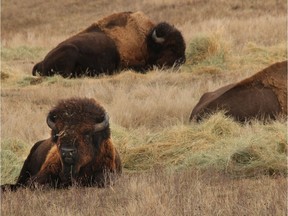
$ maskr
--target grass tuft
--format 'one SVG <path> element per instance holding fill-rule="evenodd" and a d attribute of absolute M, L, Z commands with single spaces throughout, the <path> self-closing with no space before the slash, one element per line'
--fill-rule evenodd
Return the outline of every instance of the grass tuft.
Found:
<path fill-rule="evenodd" d="M 287 145 L 285 133 L 286 126 L 278 122 L 273 123 L 269 125 L 263 125 L 259 126 L 259 123 L 250 123 L 246 125 L 240 125 L 220 112 L 213 115 L 205 121 L 196 125 L 190 125 L 174 126 L 166 129 L 160 133 L 150 133 L 145 135 L 138 131 L 129 134 L 124 128 L 118 129 L 115 132 L 116 137 L 114 137 L 117 144 L 122 143 L 119 147 L 123 160 L 124 168 L 130 171 L 148 170 L 158 166 L 175 169 L 186 169 L 195 168 L 204 170 L 210 168 L 229 173 L 233 176 L 252 176 L 260 174 L 279 173 L 277 174 L 286 175 L 286 153 Z"/>
<path fill-rule="evenodd" d="M 29 149 L 28 145 L 24 142 L 20 140 L 14 139 L 8 139 L 6 140 L 2 140 L 1 143 L 1 153 L 0 151 L 1 159 L 1 184 L 10 183 L 14 183 L 19 175 L 20 171 L 22 167 L 27 154 L 29 153 Z"/>
<path fill-rule="evenodd" d="M 205 36 L 198 36 L 193 39 L 192 40 L 189 44 L 187 48 L 186 54 L 187 56 L 187 64 L 190 65 L 196 65 L 199 67 L 212 67 L 216 68 L 223 69 L 226 67 L 225 65 L 227 57 L 228 52 L 227 47 L 217 34 L 213 34 L 215 35 Z"/>

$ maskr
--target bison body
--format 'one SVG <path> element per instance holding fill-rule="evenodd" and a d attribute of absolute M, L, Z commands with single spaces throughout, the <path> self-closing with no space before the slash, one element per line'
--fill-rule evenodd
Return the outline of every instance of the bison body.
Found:
<path fill-rule="evenodd" d="M 97 186 L 102 187 L 109 183 L 110 177 L 119 175 L 122 170 L 120 157 L 112 142 L 110 137 L 109 118 L 103 107 L 98 104 L 94 99 L 87 99 L 74 98 L 61 101 L 55 108 L 51 110 L 47 117 L 47 123 L 51 129 L 51 138 L 37 142 L 32 148 L 23 166 L 16 183 L 12 185 L 2 185 L 0 189 L 4 190 L 8 189 L 15 190 L 20 187 L 33 187 L 36 185 L 42 185 L 55 188 L 60 188 L 67 187 L 74 184 L 78 186 Z"/>
<path fill-rule="evenodd" d="M 279 115 L 287 115 L 287 61 L 276 63 L 270 66 L 250 77 L 237 83 L 231 84 L 223 87 L 213 92 L 208 92 L 203 95 L 192 111 L 190 116 L 190 120 L 200 120 L 204 117 L 217 111 L 222 110 L 226 111 L 226 115 L 233 117 L 237 121 L 243 122 L 254 118 L 262 120 L 270 119 L 274 119 Z"/>
<path fill-rule="evenodd" d="M 64 77 L 76 77 L 84 75 L 89 76 L 93 76 L 98 75 L 102 73 L 111 74 L 117 70 L 119 66 L 120 62 L 120 57 L 114 41 L 99 30 L 99 31 L 92 32 L 76 35 L 66 40 L 50 51 L 46 56 L 43 61 L 36 64 L 33 69 L 32 73 L 34 76 L 38 72 L 42 76 L 51 76 L 57 73 L 62 75 Z"/>
<path fill-rule="evenodd" d="M 37 72 L 42 76 L 50 76 L 56 73 L 66 77 L 86 75 L 94 76 L 101 73 L 110 74 L 118 70 L 129 69 L 133 69 L 139 71 L 146 71 L 154 66 L 161 67 L 167 67 L 178 66 L 185 62 L 185 42 L 179 30 L 167 23 L 154 24 L 146 15 L 141 12 L 123 12 L 110 15 L 99 20 L 84 30 L 61 43 L 47 54 L 43 61 L 36 64 L 31 72 L 35 76 Z"/>

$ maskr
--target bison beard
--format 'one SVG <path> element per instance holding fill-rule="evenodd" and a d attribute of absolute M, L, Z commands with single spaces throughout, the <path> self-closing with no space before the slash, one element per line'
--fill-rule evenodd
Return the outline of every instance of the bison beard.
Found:
<path fill-rule="evenodd" d="M 111 75 L 116 71 L 126 69 L 133 69 L 137 71 L 143 72 L 156 66 L 160 68 L 178 66 L 185 62 L 185 42 L 179 30 L 167 23 L 160 23 L 156 25 L 142 12 L 121 12 L 103 18 L 94 23 L 89 27 L 61 43 L 47 54 L 44 60 L 34 65 L 31 73 L 35 76 L 38 72 L 40 76 L 51 76 L 56 74 L 60 74 L 64 77 L 93 76 L 103 73 Z"/>
<path fill-rule="evenodd" d="M 8 189 L 15 190 L 21 187 L 26 187 L 33 188 L 40 185 L 55 188 L 64 188 L 74 184 L 78 186 L 95 186 L 102 187 L 110 184 L 114 177 L 121 174 L 122 169 L 119 154 L 113 145 L 110 137 L 109 118 L 103 107 L 92 99 L 71 98 L 71 99 L 60 101 L 56 107 L 50 111 L 47 117 L 47 124 L 51 129 L 51 138 L 37 142 L 32 148 L 27 158 L 24 163 L 16 184 L 1 185 L 1 190 L 4 191 Z"/>

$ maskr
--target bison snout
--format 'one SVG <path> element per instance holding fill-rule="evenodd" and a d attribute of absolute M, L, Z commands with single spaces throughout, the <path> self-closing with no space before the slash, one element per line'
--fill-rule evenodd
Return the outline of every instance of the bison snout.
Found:
<path fill-rule="evenodd" d="M 61 156 L 63 160 L 63 162 L 67 163 L 68 164 L 74 164 L 76 157 L 77 153 L 77 149 L 73 148 L 61 148 L 60 153 L 61 151 Z"/>

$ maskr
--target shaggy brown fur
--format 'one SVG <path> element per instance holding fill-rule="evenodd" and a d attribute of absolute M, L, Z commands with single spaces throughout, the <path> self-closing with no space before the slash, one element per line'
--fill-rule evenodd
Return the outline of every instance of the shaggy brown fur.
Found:
<path fill-rule="evenodd" d="M 239 86 L 244 85 L 250 85 L 252 86 L 259 82 L 263 84 L 265 88 L 270 88 L 275 94 L 281 106 L 281 113 L 287 115 L 287 61 L 283 61 L 274 64 L 266 68 L 252 76 L 242 81 L 238 84 Z"/>
<path fill-rule="evenodd" d="M 274 64 L 270 66 L 250 77 L 239 82 L 225 86 L 213 92 L 205 93 L 200 99 L 198 103 L 194 108 L 190 116 L 190 120 L 200 120 L 208 114 L 215 112 L 221 109 L 225 110 L 227 115 L 232 117 L 237 120 L 242 122 L 253 118 L 264 119 L 274 119 L 279 115 L 287 116 L 287 61 L 283 61 Z"/>
<path fill-rule="evenodd" d="M 19 177 L 15 185 L 2 185 L 0 189 L 4 190 L 8 188 L 15 190 L 19 187 L 34 187 L 35 184 L 58 188 L 70 186 L 74 183 L 79 186 L 104 186 L 110 183 L 106 177 L 109 173 L 116 175 L 120 174 L 122 170 L 120 157 L 111 140 L 109 124 L 106 113 L 103 107 L 93 99 L 71 98 L 71 99 L 60 101 L 57 106 L 50 111 L 47 118 L 47 124 L 52 129 L 50 138 L 36 143 L 32 148 L 29 155 L 25 161 Z"/>
<path fill-rule="evenodd" d="M 121 68 L 131 68 L 140 66 L 144 66 L 148 57 L 146 42 L 146 38 L 149 32 L 155 25 L 143 12 L 137 12 L 133 13 L 129 12 L 119 13 L 113 14 L 102 19 L 93 24 L 94 27 L 99 28 L 107 35 L 115 41 L 117 47 L 120 54 L 121 62 Z"/>
<path fill-rule="evenodd" d="M 160 67 L 166 67 L 166 68 L 174 66 L 178 66 L 184 63 L 186 59 L 184 54 L 185 52 L 186 46 L 182 35 L 176 28 L 165 22 L 161 22 L 152 29 L 150 31 L 147 37 L 146 44 L 147 42 L 147 47 L 149 55 L 147 60 L 147 64 L 151 66 L 154 65 Z M 153 38 L 153 32 L 155 31 L 157 32 L 157 36 L 165 39 L 162 43 L 157 43 Z"/>

